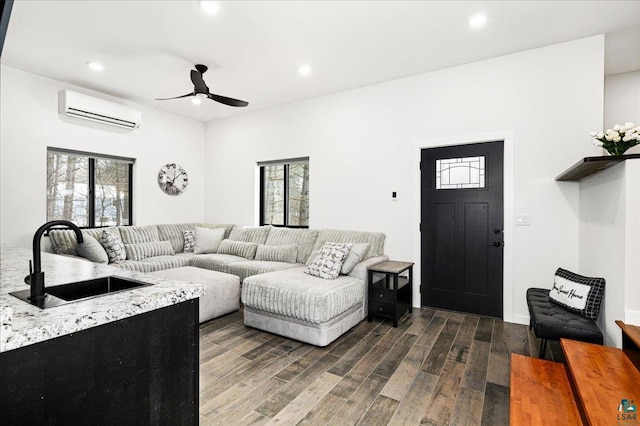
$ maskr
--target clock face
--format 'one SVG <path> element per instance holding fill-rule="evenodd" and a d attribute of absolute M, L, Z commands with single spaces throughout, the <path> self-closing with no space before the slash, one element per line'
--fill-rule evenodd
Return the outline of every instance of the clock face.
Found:
<path fill-rule="evenodd" d="M 158 183 L 162 191 L 169 195 L 180 195 L 185 191 L 188 184 L 188 176 L 185 170 L 177 164 L 171 163 L 162 167 L 158 175 Z"/>

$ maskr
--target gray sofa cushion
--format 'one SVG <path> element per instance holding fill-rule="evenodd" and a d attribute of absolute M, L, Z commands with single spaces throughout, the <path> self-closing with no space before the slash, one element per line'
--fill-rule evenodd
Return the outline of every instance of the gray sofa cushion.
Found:
<path fill-rule="evenodd" d="M 320 249 L 324 243 L 329 242 L 352 243 L 370 243 L 369 249 L 365 257 L 365 259 L 376 256 L 380 256 L 384 254 L 385 233 L 379 233 L 359 231 L 349 231 L 341 230 L 321 229 L 319 233 L 318 237 L 314 245 L 314 249 Z"/>
<path fill-rule="evenodd" d="M 216 271 L 229 273 L 228 265 L 235 262 L 248 260 L 239 256 L 224 254 L 204 254 L 202 255 L 197 255 L 190 260 L 190 266 L 193 266 Z"/>
<path fill-rule="evenodd" d="M 53 229 L 48 232 L 51 245 L 55 253 L 59 254 L 78 255 L 77 248 L 77 239 L 74 231 L 70 229 Z M 100 241 L 102 230 L 107 229 L 115 233 L 119 236 L 119 230 L 115 227 L 111 227 L 105 228 L 86 229 L 82 230 L 83 233 L 91 236 L 98 241 Z"/>
<path fill-rule="evenodd" d="M 171 244 L 169 241 L 153 241 L 155 242 L 150 242 L 131 244 L 125 244 L 126 256 L 128 260 L 138 261 L 157 256 L 174 255 L 175 253 Z"/>
<path fill-rule="evenodd" d="M 128 260 L 123 262 L 110 264 L 110 266 L 116 267 L 120 269 L 128 270 L 145 273 L 148 273 L 156 270 L 154 264 L 147 263 L 140 261 L 132 261 Z"/>
<path fill-rule="evenodd" d="M 160 241 L 158 227 L 155 225 L 151 225 L 149 226 L 123 226 L 119 227 L 120 233 L 122 240 L 125 244 L 131 244 L 149 242 Z"/>
<path fill-rule="evenodd" d="M 363 302 L 365 294 L 365 286 L 362 280 L 348 276 L 340 276 L 334 280 L 326 280 L 308 275 L 304 273 L 304 267 L 302 267 L 250 276 L 244 280 L 242 291 L 242 302 L 247 306 L 253 309 L 285 316 L 317 324 L 326 322 L 348 310 L 354 306 Z"/>
<path fill-rule="evenodd" d="M 274 227 L 269 233 L 265 244 L 269 246 L 278 246 L 295 244 L 297 247 L 297 259 L 294 263 L 304 263 L 308 258 L 318 236 L 319 230 L 282 228 Z"/>
<path fill-rule="evenodd" d="M 232 240 L 257 244 L 265 244 L 269 233 L 272 228 L 271 226 L 262 226 L 260 227 L 255 227 L 237 228 L 232 231 L 228 239 Z"/>
<path fill-rule="evenodd" d="M 231 263 L 227 265 L 227 272 L 238 276 L 242 282 L 246 278 L 253 275 L 299 267 L 300 264 L 272 261 L 245 260 L 243 261 Z"/>
<path fill-rule="evenodd" d="M 188 266 L 190 262 L 190 258 L 186 256 L 172 255 L 165 256 L 157 256 L 144 259 L 141 263 L 151 266 L 151 271 L 157 271 L 161 270 L 181 267 Z"/>
<path fill-rule="evenodd" d="M 184 240 L 183 231 L 194 231 L 194 224 L 187 223 L 185 224 L 167 224 L 157 225 L 157 227 L 160 241 L 170 241 L 175 253 L 182 253 L 184 248 Z"/>

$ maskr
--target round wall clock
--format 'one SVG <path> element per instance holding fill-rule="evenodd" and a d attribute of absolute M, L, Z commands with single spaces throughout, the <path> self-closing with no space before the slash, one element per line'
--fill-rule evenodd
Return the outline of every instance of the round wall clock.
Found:
<path fill-rule="evenodd" d="M 186 171 L 180 166 L 174 163 L 170 163 L 162 167 L 158 175 L 158 183 L 162 191 L 169 195 L 180 195 L 185 191 L 188 184 L 188 176 Z"/>

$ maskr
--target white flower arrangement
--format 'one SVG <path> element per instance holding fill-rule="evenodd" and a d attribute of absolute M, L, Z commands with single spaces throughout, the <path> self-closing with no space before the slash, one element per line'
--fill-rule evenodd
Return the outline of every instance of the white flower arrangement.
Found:
<path fill-rule="evenodd" d="M 623 125 L 616 124 L 612 129 L 608 129 L 604 132 L 591 132 L 590 136 L 594 138 L 594 145 L 603 147 L 605 149 L 612 155 L 623 155 L 624 152 L 636 145 L 640 144 L 640 127 L 631 122 L 628 122 Z"/>

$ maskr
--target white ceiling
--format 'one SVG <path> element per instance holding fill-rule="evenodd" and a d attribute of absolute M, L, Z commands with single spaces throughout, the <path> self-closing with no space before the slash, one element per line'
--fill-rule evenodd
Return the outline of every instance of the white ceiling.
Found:
<path fill-rule="evenodd" d="M 599 34 L 606 33 L 606 75 L 640 70 L 640 1 L 245 1 L 221 2 L 217 15 L 205 15 L 195 1 L 33 1 L 15 0 L 2 55 L 3 64 L 203 121 L 211 120 L 521 51 Z M 197 63 L 209 65 L 205 80 L 213 93 L 249 101 L 247 108 L 233 108 L 207 100 L 197 107 L 187 99 L 156 102 L 153 98 L 178 96 L 193 91 L 188 72 Z M 471 29 L 468 25 L 468 16 L 480 12 L 488 14 L 488 23 L 483 29 Z M 91 72 L 84 63 L 92 60 L 103 62 L 105 70 L 99 73 Z M 306 62 L 314 69 L 307 78 L 299 77 L 297 68 Z"/>

